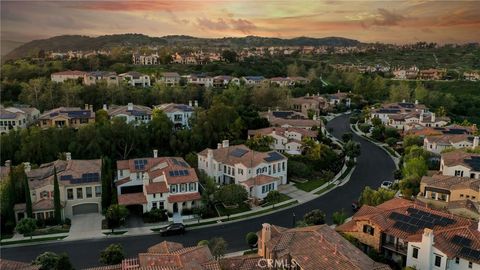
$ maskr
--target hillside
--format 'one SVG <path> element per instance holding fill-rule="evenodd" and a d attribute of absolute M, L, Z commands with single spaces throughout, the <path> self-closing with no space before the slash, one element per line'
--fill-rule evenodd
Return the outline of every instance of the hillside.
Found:
<path fill-rule="evenodd" d="M 92 37 L 76 35 L 63 35 L 41 40 L 35 40 L 22 45 L 10 52 L 5 59 L 14 59 L 29 56 L 41 50 L 52 51 L 85 50 L 94 50 L 110 48 L 116 46 L 121 46 L 134 47 L 150 45 L 151 46 L 161 46 L 165 45 L 176 46 L 194 46 L 198 47 L 206 46 L 229 47 L 262 46 L 320 46 L 324 45 L 329 46 L 351 46 L 360 44 L 360 41 L 338 37 L 315 38 L 301 37 L 289 39 L 271 38 L 250 36 L 239 38 L 230 37 L 222 38 L 201 38 L 177 35 L 161 37 L 151 37 L 140 34 L 120 34 L 118 35 L 108 35 L 96 37 Z"/>
<path fill-rule="evenodd" d="M 25 43 L 16 41 L 8 40 L 3 40 L 2 38 L 0 46 L 1 50 L 0 54 L 2 57 L 23 44 Z"/>

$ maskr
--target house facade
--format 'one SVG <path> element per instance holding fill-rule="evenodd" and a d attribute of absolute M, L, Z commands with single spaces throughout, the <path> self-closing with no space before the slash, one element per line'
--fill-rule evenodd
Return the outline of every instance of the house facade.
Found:
<path fill-rule="evenodd" d="M 442 175 L 463 177 L 475 179 L 480 179 L 480 154 L 476 154 L 470 153 L 460 150 L 453 151 L 442 154 L 440 164 L 440 171 Z"/>
<path fill-rule="evenodd" d="M 157 53 L 148 55 L 144 54 L 142 55 L 137 53 L 133 53 L 135 54 L 132 54 L 132 63 L 135 65 L 155 65 L 159 64 L 159 60 L 158 62 L 159 57 Z"/>
<path fill-rule="evenodd" d="M 424 139 L 424 144 L 423 146 L 425 150 L 438 154 L 442 153 L 443 150 L 454 148 L 454 149 L 467 148 L 475 148 L 479 146 L 479 136 L 475 136 L 466 134 L 443 134 L 445 135 L 433 136 L 426 136 Z"/>
<path fill-rule="evenodd" d="M 319 95 L 311 95 L 307 94 L 307 95 L 303 97 L 293 98 L 289 99 L 289 104 L 290 108 L 305 115 L 314 114 L 319 115 L 323 112 L 327 111 L 330 107 L 327 100 Z"/>
<path fill-rule="evenodd" d="M 213 87 L 214 83 L 214 78 L 206 75 L 204 74 L 193 74 L 188 76 L 187 77 L 187 82 L 190 84 L 198 85 L 206 87 Z"/>
<path fill-rule="evenodd" d="M 84 76 L 83 83 L 86 85 L 95 85 L 97 82 L 104 81 L 109 85 L 117 85 L 118 87 L 119 82 L 119 78 L 115 72 L 103 71 L 93 71 L 95 72 L 90 72 L 85 74 Z"/>
<path fill-rule="evenodd" d="M 180 82 L 181 76 L 176 72 L 163 72 L 161 76 L 160 81 L 167 85 L 171 86 L 178 85 Z"/>
<path fill-rule="evenodd" d="M 185 128 L 190 128 L 190 124 L 189 121 L 192 116 L 194 112 L 194 108 L 191 100 L 188 105 L 184 104 L 166 103 L 154 107 L 161 110 L 162 110 L 172 122 L 174 125 L 174 129 L 178 130 Z M 198 102 L 199 101 L 195 100 L 195 107 L 198 107 Z"/>
<path fill-rule="evenodd" d="M 119 77 L 132 86 L 146 87 L 150 87 L 151 85 L 150 80 L 150 76 L 138 72 L 132 71 L 125 73 L 119 75 Z"/>
<path fill-rule="evenodd" d="M 261 152 L 254 151 L 243 145 L 236 145 L 230 146 L 228 140 L 224 140 L 223 142 L 218 144 L 216 149 L 212 149 L 208 148 L 198 153 L 198 168 L 214 179 L 217 184 L 241 184 L 247 191 L 250 198 L 260 200 L 264 199 L 267 195 L 269 191 L 277 190 L 279 185 L 287 184 L 287 158 L 277 151 Z"/>
<path fill-rule="evenodd" d="M 181 213 L 185 210 L 200 206 L 201 202 L 201 197 L 199 191 L 199 181 L 196 173 L 194 169 L 180 157 L 158 157 L 158 151 L 154 150 L 153 158 L 145 158 L 117 161 L 117 176 L 115 181 L 115 185 L 117 189 L 118 201 L 120 205 L 139 207 L 144 213 L 153 209 L 164 209 L 172 213 Z"/>
<path fill-rule="evenodd" d="M 281 153 L 287 153 L 291 155 L 300 155 L 302 152 L 302 140 L 305 138 L 310 138 L 317 141 L 318 131 L 309 130 L 300 128 L 289 128 L 273 127 L 263 128 L 264 129 L 250 130 L 248 132 L 248 138 L 250 139 L 256 136 L 268 136 L 273 138 L 273 142 L 270 148 Z"/>
<path fill-rule="evenodd" d="M 148 107 L 139 105 L 134 105 L 133 103 L 129 103 L 125 106 L 115 106 L 115 105 L 110 108 L 104 107 L 103 109 L 107 111 L 108 115 L 112 118 L 115 117 L 119 117 L 124 118 L 127 123 L 147 123 L 151 121 L 152 117 L 152 109 Z"/>
<path fill-rule="evenodd" d="M 268 81 L 265 77 L 261 76 L 244 76 L 246 77 L 242 77 L 241 79 L 245 84 L 250 86 L 259 85 L 267 81 Z"/>
<path fill-rule="evenodd" d="M 266 112 L 259 112 L 260 116 L 266 118 L 269 122 L 271 126 L 287 128 L 293 127 L 296 128 L 301 128 L 310 130 L 315 129 L 319 129 L 323 126 L 320 118 L 317 118 L 317 115 L 313 115 L 312 119 L 308 118 L 308 116 L 304 114 L 294 111 L 272 111 L 270 110 Z"/>
<path fill-rule="evenodd" d="M 95 113 L 93 110 L 93 106 L 86 104 L 84 109 L 77 107 L 61 107 L 57 108 L 47 111 L 40 115 L 38 119 L 38 123 L 41 128 L 60 127 L 69 127 L 78 128 L 87 124 L 95 122 Z"/>
<path fill-rule="evenodd" d="M 65 71 L 53 73 L 51 75 L 51 81 L 59 83 L 62 83 L 66 81 L 67 80 L 74 80 L 83 79 L 87 72 L 75 70 L 73 71 Z"/>
<path fill-rule="evenodd" d="M 0 110 L 0 134 L 4 134 L 9 132 L 11 130 L 16 130 L 25 128 L 30 125 L 37 121 L 40 116 L 40 113 L 38 109 L 31 107 L 9 107 L 5 108 L 1 107 Z"/>
<path fill-rule="evenodd" d="M 90 213 L 99 213 L 101 209 L 101 196 L 102 192 L 101 181 L 101 169 L 102 163 L 100 159 L 90 160 L 71 160 L 71 153 L 66 153 L 66 160 L 58 160 L 50 163 L 42 164 L 36 169 L 31 169 L 30 163 L 24 163 L 25 172 L 28 178 L 33 211 L 33 216 L 37 219 L 46 219 L 53 218 L 54 212 L 54 168 L 56 169 L 59 186 L 63 218 L 71 218 L 75 215 Z M 26 216 L 26 207 L 24 203 L 15 205 L 15 216 L 18 221 Z"/>
<path fill-rule="evenodd" d="M 227 88 L 230 83 L 234 84 L 235 85 L 240 85 L 240 79 L 238 78 L 226 75 L 221 75 L 213 77 L 213 86 L 217 88 Z"/>

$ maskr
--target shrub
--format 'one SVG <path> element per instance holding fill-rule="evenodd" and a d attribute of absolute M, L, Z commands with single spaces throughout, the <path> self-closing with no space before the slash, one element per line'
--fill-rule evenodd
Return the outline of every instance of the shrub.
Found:
<path fill-rule="evenodd" d="M 361 131 L 364 133 L 369 133 L 370 129 L 371 129 L 371 125 L 369 124 L 361 124 L 359 125 L 358 126 L 358 127 L 360 130 Z"/>
<path fill-rule="evenodd" d="M 207 240 L 202 240 L 198 242 L 197 246 L 208 246 L 209 245 L 209 241 Z"/>
<path fill-rule="evenodd" d="M 392 147 L 392 146 L 396 145 L 397 141 L 397 139 L 392 137 L 388 137 L 385 141 L 385 143 L 389 144 L 388 145 Z"/>
<path fill-rule="evenodd" d="M 193 213 L 194 213 L 192 209 L 182 209 L 182 215 L 193 215 Z"/>
<path fill-rule="evenodd" d="M 69 218 L 65 218 L 64 223 L 66 225 L 71 226 L 71 219 Z"/>
<path fill-rule="evenodd" d="M 303 218 L 304 222 L 309 226 L 313 225 L 317 225 L 324 224 L 325 222 L 325 215 L 321 210 L 317 209 L 315 209 L 305 214 Z"/>
<path fill-rule="evenodd" d="M 119 244 L 111 244 L 100 253 L 100 262 L 104 264 L 110 265 L 119 264 L 124 259 L 125 255 L 123 249 L 123 247 Z"/>
<path fill-rule="evenodd" d="M 257 234 L 253 232 L 249 232 L 248 234 L 247 232 L 246 239 L 246 243 L 252 248 L 256 246 L 258 239 L 258 238 Z"/>
<path fill-rule="evenodd" d="M 24 235 L 24 236 L 28 235 L 32 236 L 31 235 L 37 228 L 36 222 L 34 219 L 30 218 L 25 218 L 21 220 L 20 220 L 16 226 L 16 231 L 19 233 Z"/>
<path fill-rule="evenodd" d="M 157 222 L 166 221 L 168 218 L 166 214 L 165 215 L 166 210 L 156 209 L 151 209 L 150 211 L 143 214 L 143 219 L 145 223 L 153 223 Z"/>

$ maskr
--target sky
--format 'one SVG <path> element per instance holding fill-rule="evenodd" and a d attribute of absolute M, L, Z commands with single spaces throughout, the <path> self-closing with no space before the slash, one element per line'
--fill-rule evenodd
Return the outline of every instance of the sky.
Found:
<path fill-rule="evenodd" d="M 402 0 L 377 1 L 369 0 L 348 1 L 330 0 L 305 1 L 301 0 L 230 0 L 220 1 L 208 0 L 146 1 L 133 0 L 113 1 L 43 1 L 1 0 L 1 39 L 24 42 L 34 39 L 41 39 L 59 35 L 78 34 L 92 36 L 126 33 L 140 33 L 152 36 L 179 35 L 189 35 L 199 37 L 238 37 L 250 35 L 286 38 L 302 36 L 319 37 L 336 36 L 357 39 L 363 42 L 382 42 L 400 44 L 422 41 L 442 43 L 455 43 L 480 42 L 480 1 Z"/>

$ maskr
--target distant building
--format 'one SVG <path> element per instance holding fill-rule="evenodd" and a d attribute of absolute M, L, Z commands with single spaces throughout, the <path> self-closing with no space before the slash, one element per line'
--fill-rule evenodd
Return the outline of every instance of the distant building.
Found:
<path fill-rule="evenodd" d="M 268 81 L 265 77 L 261 76 L 244 76 L 246 77 L 242 77 L 241 80 L 244 81 L 245 84 L 248 85 L 252 86 L 253 85 L 259 85 L 263 83 Z"/>
<path fill-rule="evenodd" d="M 478 130 L 475 124 L 471 126 L 463 126 L 452 124 L 447 126 L 441 127 L 433 127 L 415 126 L 410 129 L 405 133 L 408 135 L 414 135 L 424 137 L 428 136 L 451 135 L 472 135 Z"/>
<path fill-rule="evenodd" d="M 317 116 L 329 109 L 329 106 L 327 100 L 319 95 L 311 95 L 307 94 L 307 95 L 303 97 L 293 98 L 289 99 L 288 103 L 289 103 L 290 108 L 305 115 L 309 115 L 311 113 L 317 115 Z"/>
<path fill-rule="evenodd" d="M 284 87 L 290 86 L 294 85 L 294 83 L 290 78 L 286 77 L 274 77 L 269 79 L 271 84 L 276 84 L 277 86 Z"/>
<path fill-rule="evenodd" d="M 421 80 L 442 80 L 446 73 L 446 70 L 442 69 L 428 69 L 426 70 L 420 70 L 418 77 Z"/>
<path fill-rule="evenodd" d="M 440 171 L 443 175 L 465 177 L 475 179 L 480 179 L 480 154 L 469 153 L 462 150 L 457 150 L 441 154 Z"/>
<path fill-rule="evenodd" d="M 119 77 L 123 79 L 125 81 L 130 85 L 134 86 L 149 87 L 151 86 L 150 80 L 150 76 L 138 72 L 132 71 L 125 73 L 119 75 Z"/>
<path fill-rule="evenodd" d="M 213 78 L 213 86 L 217 88 L 225 88 L 231 83 L 237 85 L 241 84 L 240 83 L 240 79 L 235 77 L 225 75 L 221 75 Z"/>
<path fill-rule="evenodd" d="M 204 74 L 194 74 L 187 76 L 187 81 L 189 84 L 200 85 L 208 88 L 209 87 L 213 87 L 214 80 L 213 77 L 208 76 Z"/>
<path fill-rule="evenodd" d="M 24 163 L 24 167 L 28 178 L 34 217 L 37 219 L 48 219 L 54 217 L 54 168 L 56 169 L 58 182 L 60 189 L 60 199 L 62 207 L 62 214 L 63 218 L 71 218 L 75 215 L 89 213 L 98 213 L 101 208 L 101 195 L 102 191 L 101 180 L 101 170 L 102 162 L 100 159 L 90 160 L 71 160 L 71 153 L 66 153 L 66 160 L 59 160 L 41 165 L 36 169 L 31 169 L 30 163 Z M 25 203 L 15 205 L 15 212 L 17 221 L 25 217 L 26 215 Z"/>
<path fill-rule="evenodd" d="M 480 72 L 476 72 L 473 71 L 469 72 L 465 72 L 464 71 L 463 76 L 465 80 L 474 81 L 479 81 L 480 79 Z"/>
<path fill-rule="evenodd" d="M 132 63 L 135 65 L 155 65 L 159 64 L 159 57 L 157 53 L 148 55 L 144 54 L 142 55 L 137 53 L 133 53 L 135 54 L 132 54 Z"/>
<path fill-rule="evenodd" d="M 155 107 L 163 111 L 167 115 L 174 125 L 174 129 L 190 128 L 189 120 L 192 116 L 194 112 L 194 108 L 190 100 L 189 105 L 181 104 L 170 103 L 166 104 L 162 104 Z M 198 107 L 198 101 L 195 100 L 195 107 Z"/>
<path fill-rule="evenodd" d="M 479 146 L 479 138 L 480 137 L 466 134 L 446 134 L 442 135 L 425 136 L 424 140 L 424 149 L 431 152 L 438 154 L 447 149 L 453 148 L 457 149 L 462 148 L 475 148 Z"/>
<path fill-rule="evenodd" d="M 351 98 L 349 97 L 349 93 L 342 92 L 341 93 L 339 89 L 338 92 L 333 94 L 329 94 L 327 95 L 328 101 L 331 106 L 335 106 L 343 103 L 345 106 L 350 107 L 351 105 Z"/>
<path fill-rule="evenodd" d="M 118 195 L 118 204 L 133 207 L 139 207 L 144 213 L 153 209 L 165 209 L 172 213 L 181 213 L 185 210 L 200 206 L 201 200 L 201 196 L 199 192 L 199 181 L 196 173 L 194 169 L 180 157 L 158 157 L 155 149 L 153 158 L 143 158 L 117 161 L 117 178 L 115 182 Z"/>
<path fill-rule="evenodd" d="M 263 152 L 254 151 L 243 145 L 238 145 L 230 146 L 228 140 L 224 140 L 223 142 L 218 144 L 217 149 L 212 149 L 208 148 L 198 153 L 198 168 L 214 179 L 217 184 L 241 184 L 247 191 L 250 198 L 261 200 L 265 198 L 270 190 L 277 190 L 279 185 L 287 184 L 287 158 L 277 151 Z"/>
<path fill-rule="evenodd" d="M 107 110 L 108 114 L 111 118 L 115 117 L 119 117 L 124 118 L 127 123 L 135 122 L 136 123 L 148 123 L 152 118 L 152 109 L 148 107 L 139 105 L 134 105 L 133 103 L 129 103 L 125 106 L 117 106 L 113 105 L 109 110 L 106 106 L 102 109 Z"/>
<path fill-rule="evenodd" d="M 322 127 L 321 121 L 315 114 L 311 120 L 305 115 L 301 113 L 293 111 L 272 111 L 270 110 L 266 112 L 260 112 L 260 116 L 266 118 L 269 122 L 271 126 L 287 128 L 290 127 L 309 129 L 313 129 Z"/>
<path fill-rule="evenodd" d="M 65 71 L 53 73 L 51 75 L 51 81 L 57 82 L 58 83 L 62 83 L 66 81 L 67 80 L 74 80 L 83 79 L 87 72 L 75 70 L 73 71 Z"/>
<path fill-rule="evenodd" d="M 118 85 L 119 83 L 119 78 L 115 72 L 103 71 L 93 71 L 95 72 L 90 72 L 84 75 L 84 78 L 83 83 L 86 85 L 93 85 L 100 81 L 104 81 L 109 85 Z"/>
<path fill-rule="evenodd" d="M 171 86 L 178 85 L 180 82 L 181 76 L 176 72 L 163 72 L 161 76 L 160 81 L 167 85 Z"/>
<path fill-rule="evenodd" d="M 95 122 L 95 113 L 93 110 L 93 106 L 86 104 L 84 109 L 77 107 L 61 107 L 57 108 L 47 111 L 39 116 L 38 123 L 41 128 L 60 127 L 69 127 L 78 128 L 84 125 Z"/>
<path fill-rule="evenodd" d="M 31 107 L 9 107 L 5 108 L 1 107 L 0 110 L 0 134 L 4 134 L 9 132 L 11 130 L 16 130 L 20 129 L 25 128 L 30 125 L 37 121 L 40 116 L 40 113 L 38 109 Z"/>
<path fill-rule="evenodd" d="M 317 141 L 318 131 L 309 130 L 301 128 L 291 128 L 271 127 L 261 129 L 253 130 L 248 130 L 248 138 L 250 139 L 256 136 L 268 136 L 273 138 L 273 142 L 270 148 L 281 153 L 287 153 L 291 155 L 300 155 L 302 152 L 302 140 L 305 138 L 310 138 Z"/>

